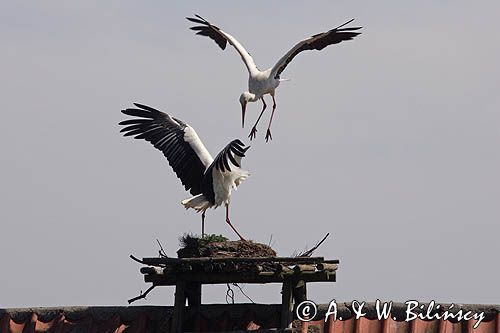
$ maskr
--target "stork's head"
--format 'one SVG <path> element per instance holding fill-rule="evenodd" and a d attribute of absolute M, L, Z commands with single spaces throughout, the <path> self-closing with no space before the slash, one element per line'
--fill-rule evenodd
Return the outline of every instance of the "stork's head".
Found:
<path fill-rule="evenodd" d="M 247 103 L 253 99 L 255 95 L 248 92 L 243 92 L 240 96 L 239 100 L 242 108 L 242 126 L 244 129 L 244 125 L 245 115 Z"/>

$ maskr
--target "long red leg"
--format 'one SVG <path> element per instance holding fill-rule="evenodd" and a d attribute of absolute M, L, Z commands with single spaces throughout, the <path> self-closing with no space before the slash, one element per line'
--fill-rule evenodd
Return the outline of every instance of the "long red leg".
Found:
<path fill-rule="evenodd" d="M 263 108 L 256 122 L 252 128 L 250 133 L 249 136 L 250 140 L 251 140 L 256 137 L 257 128 L 256 127 L 262 116 L 267 106 L 263 98 L 263 96 L 261 99 L 263 103 Z"/>
<path fill-rule="evenodd" d="M 271 130 L 270 132 L 271 125 L 273 118 L 274 113 L 276 108 L 276 103 L 274 95 L 272 95 L 273 103 L 273 107 L 272 112 L 269 123 L 265 139 L 267 143 L 270 138 L 272 140 Z"/>
<path fill-rule="evenodd" d="M 231 223 L 231 222 L 229 218 L 229 205 L 226 205 L 226 221 L 229 225 L 235 232 L 240 238 L 241 240 L 245 241 L 245 240 L 241 235 L 234 227 Z"/>
<path fill-rule="evenodd" d="M 205 229 L 204 231 L 205 227 L 204 229 L 205 225 L 204 226 L 205 219 L 205 215 L 206 211 L 203 211 L 202 216 L 202 238 L 204 238 L 205 234 Z"/>

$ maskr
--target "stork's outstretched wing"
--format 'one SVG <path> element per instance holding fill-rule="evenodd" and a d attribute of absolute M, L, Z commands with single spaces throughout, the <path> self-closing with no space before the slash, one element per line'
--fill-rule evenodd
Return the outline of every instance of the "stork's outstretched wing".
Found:
<path fill-rule="evenodd" d="M 125 132 L 124 136 L 135 136 L 134 139 L 144 139 L 154 145 L 154 147 L 162 151 L 179 179 L 185 187 L 193 195 L 201 194 L 201 185 L 203 174 L 214 160 L 201 141 L 193 128 L 181 121 L 153 108 L 144 105 L 133 103 L 137 108 L 122 109 L 122 113 L 138 118 L 126 120 L 118 124 L 126 126 L 119 132 Z"/>
<path fill-rule="evenodd" d="M 249 146 L 245 147 L 245 145 L 238 139 L 232 141 L 218 154 L 214 160 L 213 164 L 218 171 L 225 172 L 231 172 L 231 168 L 229 162 L 230 162 L 237 167 L 241 167 L 241 159 L 245 156 L 245 152 L 251 147 Z"/>
<path fill-rule="evenodd" d="M 198 26 L 194 26 L 189 29 L 199 32 L 195 33 L 198 35 L 207 36 L 216 42 L 223 51 L 226 47 L 228 41 L 236 50 L 240 55 L 248 70 L 250 74 L 254 73 L 258 71 L 253 59 L 243 46 L 231 35 L 223 31 L 219 28 L 211 24 L 199 15 L 195 15 L 197 18 L 185 18 L 188 20 L 195 23 L 202 24 Z"/>
<path fill-rule="evenodd" d="M 338 27 L 328 31 L 314 35 L 298 43 L 279 60 L 274 66 L 271 73 L 272 77 L 278 78 L 283 71 L 296 55 L 305 50 L 321 50 L 329 45 L 340 43 L 340 42 L 353 39 L 353 38 L 361 33 L 355 31 L 358 30 L 362 27 L 341 28 L 354 20 L 353 18 L 351 20 L 343 24 Z"/>

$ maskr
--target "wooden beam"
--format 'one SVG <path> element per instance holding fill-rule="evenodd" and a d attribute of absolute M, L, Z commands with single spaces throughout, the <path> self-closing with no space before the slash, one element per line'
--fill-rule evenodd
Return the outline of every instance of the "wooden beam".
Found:
<path fill-rule="evenodd" d="M 303 280 L 299 280 L 293 287 L 293 294 L 294 302 L 296 306 L 307 299 L 307 291 L 306 282 Z"/>
<path fill-rule="evenodd" d="M 282 292 L 282 304 L 280 324 L 280 328 L 284 329 L 292 327 L 293 313 L 292 285 L 291 279 L 287 279 L 283 281 Z"/>
<path fill-rule="evenodd" d="M 186 285 L 186 295 L 189 307 L 199 307 L 201 304 L 202 291 L 202 287 L 201 283 L 193 282 L 191 282 Z"/>
<path fill-rule="evenodd" d="M 276 269 L 276 273 L 279 274 L 289 275 L 294 273 L 294 270 L 288 267 L 289 266 L 282 265 L 278 265 Z"/>
<path fill-rule="evenodd" d="M 314 265 L 311 265 L 299 264 L 295 266 L 293 270 L 294 270 L 295 273 L 308 272 L 314 272 L 316 269 Z"/>
<path fill-rule="evenodd" d="M 185 306 L 186 298 L 185 294 L 186 286 L 186 282 L 182 280 L 178 280 L 176 284 L 175 296 L 173 316 L 172 319 L 170 333 L 183 333 L 183 317 Z"/>
<path fill-rule="evenodd" d="M 144 274 L 154 274 L 161 275 L 165 272 L 163 272 L 163 268 L 157 267 L 141 267 L 140 270 L 141 273 Z"/>
<path fill-rule="evenodd" d="M 223 273 L 210 273 L 206 272 L 200 273 L 181 273 L 169 275 L 157 275 L 153 274 L 144 276 L 145 282 L 152 282 L 158 285 L 176 285 L 177 281 L 193 282 L 197 282 L 201 284 L 214 284 L 237 283 L 258 283 L 262 284 L 269 283 L 279 283 L 289 278 L 293 278 L 303 280 L 306 282 L 335 282 L 335 272 L 322 271 L 320 272 L 306 272 L 290 275 L 282 275 L 278 274 L 262 275 L 262 272 L 257 274 Z"/>
<path fill-rule="evenodd" d="M 334 271 L 338 269 L 338 265 L 337 264 L 327 263 L 319 263 L 321 264 L 317 264 L 317 269 L 320 270 Z"/>
<path fill-rule="evenodd" d="M 324 257 L 207 257 L 185 258 L 164 258 L 155 257 L 151 258 L 143 258 L 142 261 L 147 265 L 166 265 L 184 263 L 192 264 L 196 263 L 219 262 L 225 262 L 229 261 L 236 262 L 245 262 L 249 263 L 254 262 L 264 262 L 281 263 L 304 264 L 308 264 L 325 262 Z"/>
<path fill-rule="evenodd" d="M 337 264 L 341 263 L 340 262 L 340 260 L 336 259 L 332 260 L 324 260 L 324 263 Z"/>

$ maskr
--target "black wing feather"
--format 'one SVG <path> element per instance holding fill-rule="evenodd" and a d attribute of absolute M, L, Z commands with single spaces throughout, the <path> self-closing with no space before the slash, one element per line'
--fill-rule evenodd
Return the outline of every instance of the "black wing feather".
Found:
<path fill-rule="evenodd" d="M 119 123 L 119 125 L 126 125 L 139 124 L 143 124 L 148 122 L 150 120 L 142 119 L 128 119 L 130 120 L 126 120 Z"/>
<path fill-rule="evenodd" d="M 240 157 L 244 157 L 246 151 L 251 147 L 247 147 L 239 140 L 237 139 L 232 141 L 216 156 L 212 165 L 214 165 L 216 169 L 222 172 L 226 171 L 231 172 L 231 167 L 230 169 L 229 160 L 234 166 L 240 167 L 233 155 L 234 154 Z"/>
<path fill-rule="evenodd" d="M 284 64 L 279 67 L 276 73 L 275 78 L 279 78 L 280 75 L 286 67 L 293 59 L 296 55 L 303 51 L 308 50 L 321 50 L 330 45 L 337 44 L 343 41 L 351 40 L 355 37 L 361 33 L 355 31 L 360 29 L 362 27 L 340 28 L 353 21 L 353 18 L 351 20 L 343 24 L 336 28 L 330 30 L 326 32 L 321 33 L 311 36 L 310 41 L 308 41 L 302 45 L 289 55 Z"/>
<path fill-rule="evenodd" d="M 236 167 L 240 167 L 240 164 L 237 162 L 232 154 L 229 154 L 227 155 L 232 164 L 238 166 Z"/>
<path fill-rule="evenodd" d="M 204 21 L 203 19 L 203 21 L 199 19 L 186 17 L 186 19 L 192 22 L 200 24 L 206 24 L 207 22 L 208 21 Z M 197 14 L 196 16 L 198 16 Z"/>
<path fill-rule="evenodd" d="M 250 147 L 245 147 L 243 143 L 237 139 L 230 142 L 216 157 L 212 163 L 207 169 L 203 177 L 202 183 L 202 187 L 203 195 L 213 204 L 215 201 L 215 196 L 213 186 L 213 177 L 212 172 L 214 168 L 220 172 L 224 172 L 226 171 L 231 172 L 227 158 L 235 165 L 239 167 L 240 166 L 232 155 L 236 150 L 240 152 L 238 156 L 243 157 L 246 155 L 244 154 Z"/>
<path fill-rule="evenodd" d="M 191 30 L 198 31 L 196 34 L 197 35 L 207 36 L 216 42 L 219 47 L 224 51 L 227 45 L 227 40 L 224 35 L 220 32 L 218 27 L 211 24 L 200 16 L 198 15 L 194 15 L 198 18 L 192 18 L 186 17 L 186 19 L 192 22 L 197 23 L 202 25 L 198 26 L 194 26 L 190 28 Z"/>
<path fill-rule="evenodd" d="M 130 108 L 121 111 L 125 114 L 139 118 L 124 120 L 118 124 L 126 127 L 122 128 L 120 132 L 124 132 L 124 136 L 135 136 L 134 139 L 144 139 L 149 142 L 156 148 L 161 150 L 176 174 L 184 186 L 193 196 L 201 193 L 202 178 L 206 168 L 202 162 L 188 142 L 184 141 L 184 131 L 188 125 L 183 122 L 151 107 L 140 104 L 133 104 L 138 108 Z"/>

